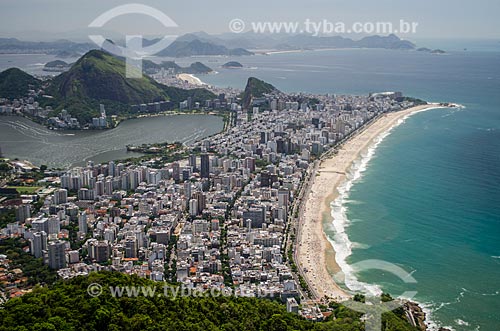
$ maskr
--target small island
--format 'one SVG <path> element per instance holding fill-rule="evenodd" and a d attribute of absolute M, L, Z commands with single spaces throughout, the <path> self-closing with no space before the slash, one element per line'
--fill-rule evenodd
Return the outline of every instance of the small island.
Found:
<path fill-rule="evenodd" d="M 208 74 L 214 71 L 209 67 L 200 62 L 195 62 L 191 64 L 187 67 L 182 67 L 177 64 L 173 61 L 163 61 L 160 63 L 156 63 L 150 60 L 143 60 L 143 69 L 145 73 L 150 74 L 155 74 L 160 73 L 162 69 L 168 71 L 178 74 L 183 74 L 181 73 L 190 74 Z"/>
<path fill-rule="evenodd" d="M 236 61 L 230 61 L 222 65 L 223 68 L 232 69 L 243 68 L 243 65 L 240 63 Z"/>
<path fill-rule="evenodd" d="M 443 54 L 447 53 L 443 50 L 439 49 L 434 49 L 436 50 L 433 50 L 432 49 L 431 54 Z"/>
<path fill-rule="evenodd" d="M 443 50 L 439 49 L 435 49 L 433 50 L 429 48 L 424 47 L 420 47 L 422 48 L 415 49 L 420 52 L 425 52 L 433 54 L 444 54 L 447 53 Z"/>
<path fill-rule="evenodd" d="M 422 48 L 418 48 L 417 51 L 422 52 L 429 52 L 433 51 L 429 48 L 425 47 L 420 47 Z"/>
<path fill-rule="evenodd" d="M 71 66 L 72 65 L 65 62 L 66 61 L 59 60 L 55 60 L 49 62 L 44 65 L 43 71 L 52 72 L 63 72 L 68 70 Z"/>

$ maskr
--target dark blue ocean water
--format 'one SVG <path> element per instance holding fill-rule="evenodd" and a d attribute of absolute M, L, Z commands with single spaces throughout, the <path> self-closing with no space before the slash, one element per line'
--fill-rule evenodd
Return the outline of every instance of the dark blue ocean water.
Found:
<path fill-rule="evenodd" d="M 464 43 L 468 51 L 454 51 L 442 56 L 421 53 L 378 50 L 348 50 L 313 52 L 242 58 L 236 60 L 253 69 L 237 70 L 220 70 L 220 74 L 200 77 L 206 82 L 219 85 L 243 86 L 248 75 L 259 77 L 286 91 L 302 91 L 364 94 L 372 91 L 399 90 L 406 94 L 434 101 L 449 101 L 463 104 L 466 109 L 439 109 L 417 114 L 395 129 L 378 147 L 361 178 L 353 185 L 346 204 L 349 223 L 347 233 L 351 242 L 355 243 L 347 262 L 351 264 L 368 259 L 378 259 L 396 264 L 411 273 L 418 283 L 410 286 L 386 272 L 373 270 L 357 274 L 359 281 L 377 285 L 397 296 L 407 290 L 419 291 L 414 299 L 425 304 L 438 324 L 460 330 L 500 330 L 500 44 L 483 42 L 476 44 Z M 454 41 L 452 49 L 463 49 L 459 41 Z"/>

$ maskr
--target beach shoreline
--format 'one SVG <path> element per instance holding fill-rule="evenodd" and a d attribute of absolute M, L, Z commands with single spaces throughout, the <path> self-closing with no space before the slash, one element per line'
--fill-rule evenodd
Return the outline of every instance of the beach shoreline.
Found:
<path fill-rule="evenodd" d="M 189 74 L 183 73 L 177 75 L 178 78 L 183 81 L 187 81 L 189 84 L 199 86 L 203 86 L 207 85 L 200 79 L 192 74 Z"/>
<path fill-rule="evenodd" d="M 345 259 L 338 254 L 323 229 L 332 226 L 331 203 L 339 197 L 339 189 L 348 179 L 348 175 L 353 164 L 384 135 L 404 121 L 408 117 L 419 112 L 437 108 L 448 108 L 443 105 L 432 103 L 382 115 L 355 134 L 339 147 L 335 154 L 323 157 L 315 163 L 311 172 L 310 191 L 306 192 L 301 203 L 296 246 L 296 261 L 300 271 L 307 283 L 314 299 L 321 299 L 326 298 L 342 301 L 349 299 L 351 294 L 335 282 L 333 275 L 343 271 L 338 258 Z"/>

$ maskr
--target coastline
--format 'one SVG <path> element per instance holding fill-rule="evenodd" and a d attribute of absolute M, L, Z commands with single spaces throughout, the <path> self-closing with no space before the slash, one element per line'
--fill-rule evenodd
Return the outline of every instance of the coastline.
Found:
<path fill-rule="evenodd" d="M 176 76 L 180 79 L 184 81 L 186 81 L 190 84 L 198 86 L 204 86 L 208 85 L 206 84 L 200 79 L 192 74 L 188 74 L 184 73 L 183 74 L 179 74 Z"/>
<path fill-rule="evenodd" d="M 343 271 L 346 265 L 344 260 L 349 254 L 343 256 L 332 244 L 323 229 L 332 226 L 332 216 L 331 203 L 340 197 L 339 189 L 349 180 L 348 175 L 354 163 L 361 158 L 366 151 L 384 135 L 408 117 L 419 112 L 437 108 L 447 108 L 439 104 L 427 104 L 396 112 L 384 114 L 341 145 L 336 153 L 317 162 L 311 176 L 311 188 L 302 202 L 296 250 L 297 263 L 315 298 L 320 299 L 326 296 L 338 300 L 347 300 L 351 295 L 334 281 L 333 275 Z M 346 236 L 344 232 L 340 234 Z"/>

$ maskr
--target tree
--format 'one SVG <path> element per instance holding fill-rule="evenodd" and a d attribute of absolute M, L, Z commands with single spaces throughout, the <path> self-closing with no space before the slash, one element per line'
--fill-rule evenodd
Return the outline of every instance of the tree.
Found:
<path fill-rule="evenodd" d="M 52 286 L 35 287 L 32 292 L 6 302 L 0 310 L 0 331 L 13 330 L 130 330 L 214 330 L 243 330 L 254 331 L 267 330 L 286 331 L 290 330 L 303 331 L 309 330 L 318 331 L 330 330 L 343 331 L 362 331 L 364 327 L 360 319 L 361 315 L 339 304 L 334 308 L 335 317 L 323 322 L 311 322 L 295 314 L 287 313 L 285 305 L 266 299 L 217 296 L 192 297 L 186 296 L 164 296 L 163 283 L 154 282 L 149 280 L 114 272 L 100 272 L 78 277 L 65 281 L 61 280 Z M 159 295 L 148 296 L 114 297 L 109 290 L 109 286 L 147 286 L 154 287 Z M 388 313 L 384 317 L 384 331 L 418 331 L 399 315 Z M 86 290 L 91 283 L 101 284 L 103 291 L 100 296 L 90 297 Z"/>
<path fill-rule="evenodd" d="M 0 165 L 0 171 L 2 172 L 6 172 L 11 170 L 11 168 L 9 164 L 5 162 L 1 162 Z"/>

